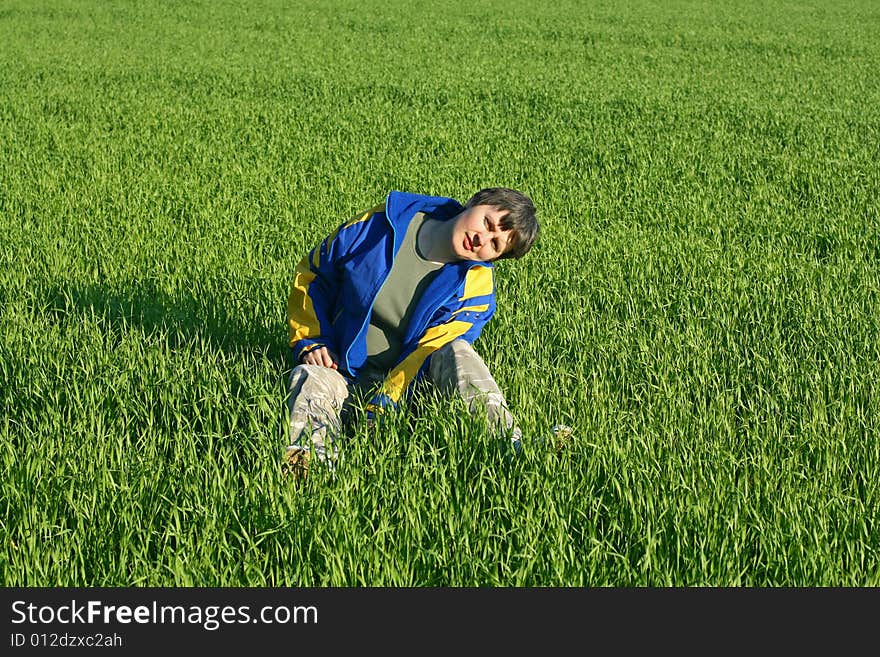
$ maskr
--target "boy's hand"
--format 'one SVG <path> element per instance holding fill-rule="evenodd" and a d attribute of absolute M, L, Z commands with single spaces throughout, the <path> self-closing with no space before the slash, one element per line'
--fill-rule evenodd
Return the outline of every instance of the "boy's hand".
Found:
<path fill-rule="evenodd" d="M 337 363 L 338 359 L 335 354 L 325 347 L 319 347 L 308 352 L 300 359 L 303 364 L 317 365 L 334 369 L 338 369 Z"/>

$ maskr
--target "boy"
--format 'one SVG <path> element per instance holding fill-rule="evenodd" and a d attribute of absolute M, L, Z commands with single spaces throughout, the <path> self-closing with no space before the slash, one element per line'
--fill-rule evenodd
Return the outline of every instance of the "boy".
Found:
<path fill-rule="evenodd" d="M 332 464 L 338 450 L 335 441 L 342 429 L 342 414 L 360 394 L 371 395 L 365 408 L 369 421 L 398 403 L 416 379 L 427 379 L 446 394 L 460 394 L 472 415 L 482 414 L 496 431 L 508 435 L 518 452 L 522 435 L 485 363 L 471 346 L 496 309 L 492 262 L 502 258 L 521 258 L 531 247 L 539 233 L 533 202 L 514 189 L 496 187 L 479 190 L 463 206 L 455 199 L 391 191 L 384 203 L 345 222 L 301 260 L 297 266 L 287 305 L 290 345 L 296 365 L 289 378 L 283 471 L 304 476 L 311 450 L 317 459 Z"/>

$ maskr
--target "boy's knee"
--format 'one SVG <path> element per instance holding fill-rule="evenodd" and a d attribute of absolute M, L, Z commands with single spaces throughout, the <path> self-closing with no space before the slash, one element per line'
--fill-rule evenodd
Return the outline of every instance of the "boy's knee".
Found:
<path fill-rule="evenodd" d="M 295 376 L 300 377 L 317 376 L 321 374 L 320 370 L 327 369 L 322 366 L 310 364 L 299 364 L 294 367 L 291 373 L 291 377 Z"/>
<path fill-rule="evenodd" d="M 296 378 L 317 378 L 334 379 L 338 378 L 344 380 L 344 377 L 336 370 L 321 365 L 307 364 L 299 364 L 292 369 L 291 374 L 291 379 Z"/>
<path fill-rule="evenodd" d="M 288 381 L 290 389 L 294 387 L 315 375 L 316 374 L 312 371 L 318 367 L 313 365 L 300 364 L 294 367 L 290 373 Z"/>
<path fill-rule="evenodd" d="M 437 350 L 432 357 L 432 362 L 434 358 L 441 360 L 448 358 L 452 358 L 458 355 L 474 352 L 472 345 L 464 339 L 457 338 Z"/>
<path fill-rule="evenodd" d="M 477 371 L 482 372 L 485 368 L 484 363 L 471 344 L 465 340 L 460 338 L 454 340 L 437 350 L 432 356 L 429 367 L 432 380 L 443 387 L 457 387 L 457 382 L 463 375 Z"/>
<path fill-rule="evenodd" d="M 432 378 L 436 379 L 443 371 L 447 370 L 450 366 L 454 367 L 454 363 L 457 353 L 461 353 L 465 347 L 471 346 L 465 341 L 459 338 L 448 343 L 437 350 L 431 355 L 429 367 Z"/>
<path fill-rule="evenodd" d="M 301 390 L 305 386 L 310 389 L 317 387 L 335 396 L 345 396 L 347 392 L 347 380 L 336 370 L 318 365 L 306 364 L 298 364 L 290 373 L 288 389 L 295 393 Z"/>

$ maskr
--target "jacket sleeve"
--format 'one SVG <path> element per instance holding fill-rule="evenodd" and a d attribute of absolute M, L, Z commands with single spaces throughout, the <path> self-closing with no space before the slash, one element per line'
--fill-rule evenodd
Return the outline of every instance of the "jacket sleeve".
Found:
<path fill-rule="evenodd" d="M 473 344 L 496 309 L 492 268 L 477 265 L 469 270 L 465 282 L 463 295 L 450 306 L 446 306 L 438 312 L 439 319 L 427 328 L 413 348 L 403 354 L 402 360 L 389 372 L 377 394 L 372 398 L 366 408 L 368 414 L 375 414 L 396 406 L 406 390 L 425 368 L 429 358 L 434 352 L 459 337 Z"/>
<path fill-rule="evenodd" d="M 373 215 L 385 209 L 380 205 L 357 215 L 341 225 L 301 259 L 296 268 L 287 303 L 287 317 L 289 332 L 289 345 L 293 351 L 295 359 L 298 363 L 304 354 L 318 347 L 326 346 L 335 351 L 337 347 L 332 342 L 332 323 L 341 280 L 338 262 L 347 255 L 365 229 Z"/>

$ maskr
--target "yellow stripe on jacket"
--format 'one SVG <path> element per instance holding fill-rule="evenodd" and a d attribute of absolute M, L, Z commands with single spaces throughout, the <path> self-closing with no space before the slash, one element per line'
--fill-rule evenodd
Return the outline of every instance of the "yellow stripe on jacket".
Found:
<path fill-rule="evenodd" d="M 309 267 L 309 255 L 306 255 L 299 263 L 296 268 L 287 305 L 287 314 L 290 338 L 288 345 L 292 346 L 299 340 L 320 335 L 320 327 L 311 298 L 308 294 L 308 288 L 316 276 Z"/>
<path fill-rule="evenodd" d="M 468 270 L 466 277 L 463 296 L 458 300 L 462 301 L 475 297 L 491 295 L 493 291 L 493 273 L 491 268 L 482 266 L 475 266 Z"/>
<path fill-rule="evenodd" d="M 461 313 L 466 312 L 483 312 L 489 309 L 489 304 L 480 304 L 482 305 L 466 306 L 461 308 L 453 312 L 452 315 L 453 317 Z"/>

